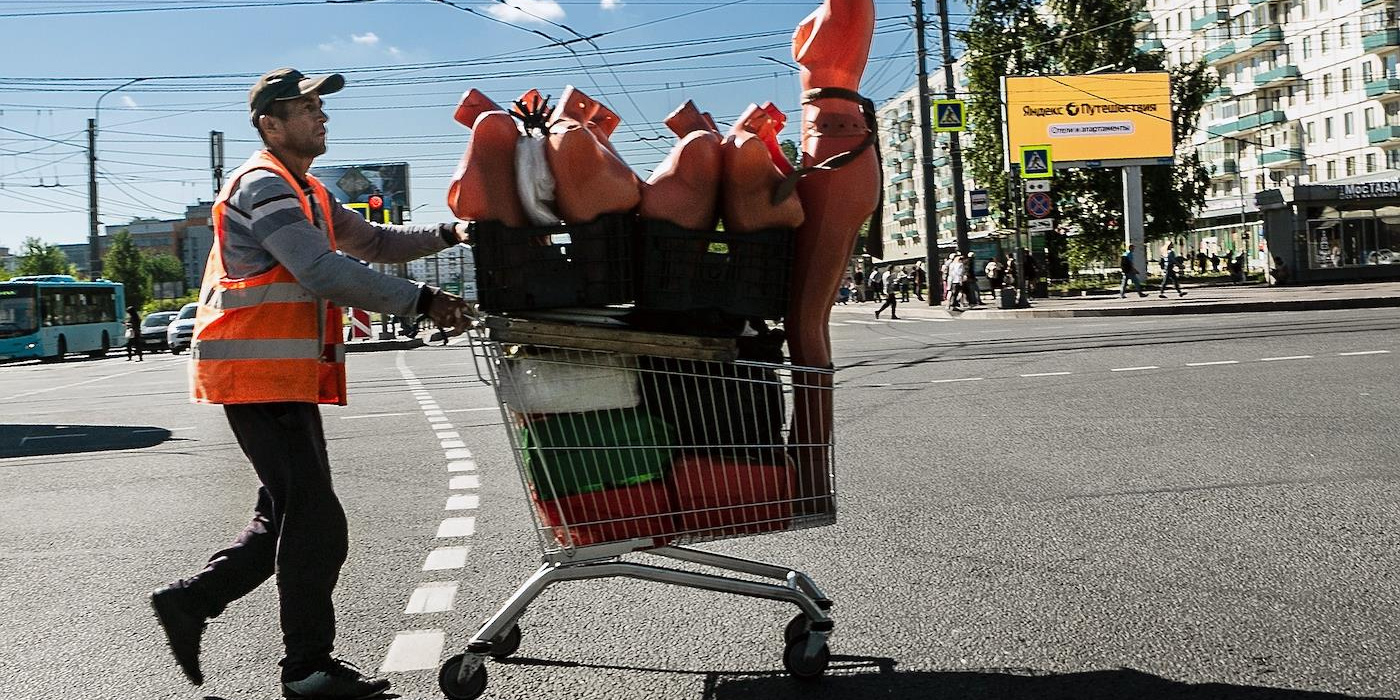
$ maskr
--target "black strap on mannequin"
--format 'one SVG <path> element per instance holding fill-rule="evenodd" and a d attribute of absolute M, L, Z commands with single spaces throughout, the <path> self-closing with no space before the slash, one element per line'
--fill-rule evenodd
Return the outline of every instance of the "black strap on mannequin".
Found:
<path fill-rule="evenodd" d="M 798 168 L 788 175 L 775 191 L 772 202 L 775 206 L 794 194 L 799 180 L 813 172 L 835 170 L 854 161 L 868 149 L 874 148 L 880 180 L 876 207 L 867 233 L 866 252 L 876 258 L 883 258 L 882 222 L 884 181 L 881 155 L 878 146 L 878 123 L 874 102 L 853 90 L 827 87 L 808 90 L 802 94 L 802 102 L 804 106 L 818 99 L 841 99 L 857 103 L 860 107 L 869 132 L 865 139 L 852 149 L 832 156 L 817 164 Z"/>

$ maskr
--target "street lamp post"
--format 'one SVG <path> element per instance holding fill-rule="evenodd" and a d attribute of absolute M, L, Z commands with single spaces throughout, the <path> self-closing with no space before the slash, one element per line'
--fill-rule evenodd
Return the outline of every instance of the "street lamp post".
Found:
<path fill-rule="evenodd" d="M 94 109 L 94 117 L 88 120 L 89 202 L 89 275 L 94 279 L 100 278 L 102 270 L 98 230 L 99 216 L 96 171 L 96 142 L 98 117 L 102 100 L 108 95 L 147 78 L 133 78 L 123 84 L 102 93 L 97 100 Z"/>

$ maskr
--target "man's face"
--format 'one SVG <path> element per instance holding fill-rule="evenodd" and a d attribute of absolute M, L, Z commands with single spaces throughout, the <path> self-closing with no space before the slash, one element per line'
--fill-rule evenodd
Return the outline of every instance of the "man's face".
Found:
<path fill-rule="evenodd" d="M 265 129 L 272 146 L 302 157 L 314 158 L 326 152 L 326 131 L 325 124 L 329 119 L 323 110 L 321 97 L 315 93 L 293 100 L 287 101 L 285 118 L 265 114 L 263 119 L 270 120 Z"/>

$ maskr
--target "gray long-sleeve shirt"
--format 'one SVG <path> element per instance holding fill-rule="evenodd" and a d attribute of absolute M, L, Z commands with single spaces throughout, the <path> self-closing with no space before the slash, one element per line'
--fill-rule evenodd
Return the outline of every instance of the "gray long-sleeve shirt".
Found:
<path fill-rule="evenodd" d="M 248 277 L 265 272 L 280 262 L 311 293 L 341 305 L 408 316 L 415 312 L 421 285 L 415 282 L 379 273 L 331 249 L 325 230 L 325 217 L 308 188 L 303 188 L 311 202 L 316 222 L 308 222 L 292 187 L 281 177 L 267 170 L 257 170 L 244 175 L 225 206 L 222 254 L 227 275 L 233 278 Z M 368 262 L 397 263 L 419 258 L 448 248 L 453 224 L 402 226 L 370 223 L 333 199 L 330 213 L 339 250 Z"/>

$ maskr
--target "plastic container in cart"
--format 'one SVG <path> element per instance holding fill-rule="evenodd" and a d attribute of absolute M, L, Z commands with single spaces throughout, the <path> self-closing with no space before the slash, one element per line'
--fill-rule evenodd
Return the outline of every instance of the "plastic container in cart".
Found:
<path fill-rule="evenodd" d="M 700 231 L 682 228 L 665 221 L 641 219 L 638 225 L 639 248 L 637 258 L 638 283 L 636 305 L 642 310 L 685 312 L 718 312 L 741 317 L 775 320 L 786 316 L 789 296 L 789 279 L 793 256 L 793 230 L 773 229 L 754 232 Z"/>
<path fill-rule="evenodd" d="M 831 601 L 808 575 L 787 567 L 710 553 L 687 546 L 704 542 L 829 525 L 836 521 L 832 445 L 791 445 L 794 391 L 832 391 L 809 382 L 832 371 L 741 359 L 736 339 L 684 336 L 493 317 L 487 319 L 484 349 L 523 485 L 529 499 L 542 560 L 540 567 L 468 642 L 465 653 L 452 656 L 439 671 L 440 688 L 451 700 L 472 700 L 485 692 L 487 657 L 504 658 L 514 653 L 522 640 L 518 622 L 530 604 L 553 582 L 624 577 L 792 603 L 800 610 L 784 631 L 783 664 L 793 676 L 812 677 L 824 674 L 829 662 L 828 639 L 834 629 Z M 517 387 L 586 376 L 604 373 L 625 386 L 620 390 L 550 397 L 551 404 L 572 409 L 561 413 L 540 412 L 541 404 Z M 721 570 L 711 574 L 621 560 L 634 553 Z M 798 475 L 815 470 L 824 482 L 815 494 L 804 493 Z"/>
<path fill-rule="evenodd" d="M 473 245 L 477 272 L 479 308 L 492 314 L 571 307 L 595 307 L 632 302 L 634 294 L 633 255 L 633 227 L 635 219 L 631 214 L 611 214 L 585 224 L 512 228 L 493 221 L 476 222 Z"/>

